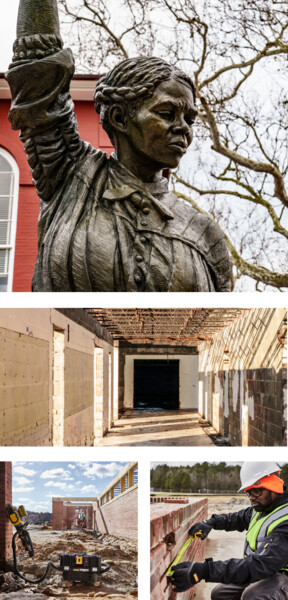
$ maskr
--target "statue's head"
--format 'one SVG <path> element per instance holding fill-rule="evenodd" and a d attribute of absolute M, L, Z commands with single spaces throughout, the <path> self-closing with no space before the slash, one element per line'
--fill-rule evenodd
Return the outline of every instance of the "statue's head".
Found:
<path fill-rule="evenodd" d="M 164 133 L 165 138 L 164 147 L 168 136 L 168 153 L 166 146 L 165 155 L 161 159 L 159 164 L 163 166 L 175 167 L 191 142 L 192 138 L 191 126 L 197 114 L 195 103 L 195 89 L 191 79 L 183 72 L 160 58 L 150 57 L 140 57 L 122 61 L 98 81 L 94 97 L 96 111 L 100 116 L 102 125 L 115 147 L 117 135 L 124 133 L 129 141 L 139 147 L 146 143 L 148 148 L 159 146 L 156 151 L 163 147 Z M 170 129 L 173 119 L 178 121 L 178 132 L 167 135 L 165 129 L 170 120 Z M 179 126 L 181 118 L 184 124 Z M 148 153 L 148 158 L 154 159 Z M 158 128 L 162 124 L 162 131 Z M 179 147 L 177 152 L 177 142 Z"/>

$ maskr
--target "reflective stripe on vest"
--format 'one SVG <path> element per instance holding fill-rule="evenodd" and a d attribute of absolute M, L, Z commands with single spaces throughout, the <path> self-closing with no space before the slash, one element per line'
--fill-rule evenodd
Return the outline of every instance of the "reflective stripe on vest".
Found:
<path fill-rule="evenodd" d="M 281 523 L 287 521 L 288 523 L 288 503 L 280 506 L 270 513 L 260 518 L 260 514 L 253 510 L 246 537 L 244 552 L 244 557 L 253 554 L 262 544 L 265 538 L 270 535 L 273 530 Z M 280 569 L 284 571 L 288 569 Z M 287 561 L 288 563 L 288 556 Z"/>

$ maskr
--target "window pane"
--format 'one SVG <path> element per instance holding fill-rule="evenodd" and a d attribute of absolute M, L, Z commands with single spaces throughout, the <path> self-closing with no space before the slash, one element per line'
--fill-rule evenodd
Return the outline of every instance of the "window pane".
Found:
<path fill-rule="evenodd" d="M 7 290 L 8 276 L 1 276 L 0 274 L 0 292 L 6 292 Z"/>
<path fill-rule="evenodd" d="M 138 484 L 138 469 L 135 469 L 133 475 L 133 477 L 134 485 Z"/>
<path fill-rule="evenodd" d="M 8 273 L 9 263 L 9 250 L 7 249 L 1 249 L 0 252 L 0 275 L 6 274 Z"/>
<path fill-rule="evenodd" d="M 114 497 L 116 497 L 120 495 L 121 491 L 121 487 L 120 482 L 114 487 Z"/>
<path fill-rule="evenodd" d="M 5 171 L 3 172 L 8 172 L 12 173 L 12 168 L 8 161 L 4 158 L 4 156 L 0 154 L 0 172 Z"/>
<path fill-rule="evenodd" d="M 12 156 L 2 148 L 0 146 L 0 292 L 6 292 L 11 289 L 13 277 L 13 264 L 14 248 L 16 228 L 16 222 L 14 225 L 14 218 L 16 221 L 16 213 L 18 194 L 18 168 Z"/>
<path fill-rule="evenodd" d="M 10 242 L 10 235 L 11 223 L 8 221 L 4 222 L 0 222 L 0 245 L 8 245 Z"/>
<path fill-rule="evenodd" d="M 8 214 L 12 212 L 9 209 L 10 206 L 12 209 L 12 199 L 8 198 L 10 197 L 5 197 L 1 198 L 0 196 L 0 220 L 6 220 L 10 218 L 12 217 Z"/>
<path fill-rule="evenodd" d="M 0 171 L 0 196 L 7 195 L 12 195 L 13 193 L 13 174 L 11 173 L 1 173 Z"/>

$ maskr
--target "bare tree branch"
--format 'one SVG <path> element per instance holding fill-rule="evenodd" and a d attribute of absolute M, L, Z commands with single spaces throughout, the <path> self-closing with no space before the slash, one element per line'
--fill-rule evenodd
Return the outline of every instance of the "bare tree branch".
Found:
<path fill-rule="evenodd" d="M 285 189 L 283 177 L 278 168 L 273 164 L 262 163 L 245 157 L 233 151 L 226 147 L 221 143 L 216 121 L 205 98 L 202 95 L 200 99 L 206 115 L 206 120 L 210 127 L 211 137 L 213 142 L 212 149 L 233 161 L 234 162 L 248 169 L 258 172 L 267 173 L 271 174 L 274 179 L 274 195 L 281 200 L 286 207 L 288 207 L 288 196 Z"/>

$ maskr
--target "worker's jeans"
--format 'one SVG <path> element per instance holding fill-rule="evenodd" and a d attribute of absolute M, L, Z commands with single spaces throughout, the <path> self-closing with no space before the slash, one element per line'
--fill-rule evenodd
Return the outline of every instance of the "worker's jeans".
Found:
<path fill-rule="evenodd" d="M 245 587 L 231 584 L 223 585 L 225 584 L 220 584 L 213 588 L 211 595 L 211 600 L 284 600 L 288 600 L 288 576 L 282 573 L 278 573 L 273 576 L 249 585 Z"/>

